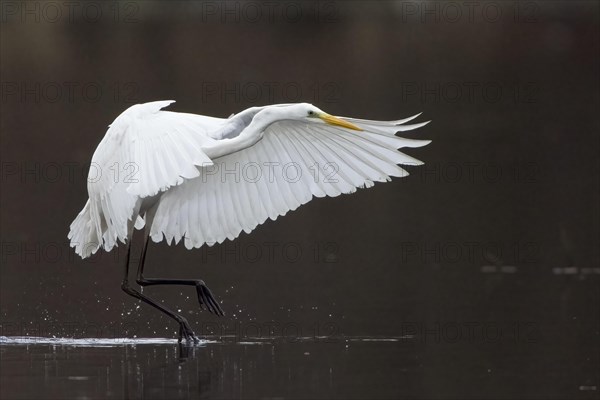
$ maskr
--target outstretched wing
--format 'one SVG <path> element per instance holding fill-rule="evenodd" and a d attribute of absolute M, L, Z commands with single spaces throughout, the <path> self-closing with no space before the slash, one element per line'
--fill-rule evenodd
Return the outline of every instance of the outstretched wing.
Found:
<path fill-rule="evenodd" d="M 316 122 L 286 120 L 274 123 L 267 128 L 262 139 L 249 148 L 213 160 L 213 164 L 199 169 L 199 176 L 163 194 L 151 228 L 151 237 L 156 242 L 166 239 L 169 244 L 183 240 L 187 248 L 196 248 L 205 244 L 221 243 L 226 239 L 234 240 L 242 231 L 250 232 L 269 218 L 274 220 L 316 197 L 334 196 L 354 192 L 357 188 L 373 186 L 374 182 L 388 181 L 393 177 L 403 177 L 409 173 L 398 165 L 421 165 L 420 161 L 397 150 L 404 147 L 422 147 L 431 141 L 408 139 L 395 136 L 396 132 L 418 128 L 426 124 L 400 125 L 412 119 L 385 122 L 345 118 L 365 130 L 356 131 Z"/>
<path fill-rule="evenodd" d="M 110 126 L 105 136 L 97 148 L 92 158 L 88 179 L 89 201 L 73 223 L 68 236 L 77 253 L 84 257 L 94 254 L 101 244 L 106 250 L 110 250 L 118 240 L 125 241 L 131 221 L 136 215 L 135 208 L 139 208 L 140 198 L 151 196 L 180 184 L 185 180 L 200 176 L 197 166 L 208 165 L 213 163 L 202 151 L 201 147 L 215 141 L 205 133 L 215 128 L 224 120 L 191 114 L 166 112 L 160 110 L 174 101 L 159 101 L 132 106 L 120 115 Z"/>

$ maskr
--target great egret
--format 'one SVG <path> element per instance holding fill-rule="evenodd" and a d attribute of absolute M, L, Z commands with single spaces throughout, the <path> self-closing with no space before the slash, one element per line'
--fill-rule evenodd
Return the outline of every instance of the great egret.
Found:
<path fill-rule="evenodd" d="M 119 241 L 129 246 L 122 288 L 128 294 L 164 312 L 179 323 L 179 340 L 198 341 L 186 319 L 131 287 L 128 280 L 131 244 L 134 229 L 144 229 L 144 243 L 138 266 L 136 282 L 142 286 L 167 284 L 195 286 L 200 304 L 216 315 L 224 315 L 221 307 L 203 281 L 195 280 L 147 278 L 142 274 L 149 238 L 158 243 L 164 239 L 170 244 L 182 241 L 188 249 L 235 239 L 243 231 L 249 233 L 269 218 L 274 220 L 316 197 L 337 196 L 396 177 L 403 177 L 409 174 L 396 164 L 421 165 L 420 161 L 396 150 L 405 147 L 421 147 L 431 142 L 397 137 L 396 133 L 421 127 L 429 122 L 404 125 L 419 115 L 396 121 L 377 121 L 333 116 L 308 103 L 284 104 L 250 108 L 226 119 L 160 110 L 175 101 L 158 101 L 131 106 L 115 119 L 94 153 L 88 179 L 89 199 L 71 225 L 68 237 L 77 254 L 85 259 L 102 247 L 109 252 Z"/>

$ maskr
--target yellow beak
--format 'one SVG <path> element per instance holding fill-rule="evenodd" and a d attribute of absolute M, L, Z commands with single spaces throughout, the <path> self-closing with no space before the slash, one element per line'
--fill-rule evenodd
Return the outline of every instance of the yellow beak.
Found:
<path fill-rule="evenodd" d="M 338 126 L 354 130 L 360 131 L 364 130 L 359 127 L 349 122 L 328 114 L 324 113 L 318 116 L 324 121 L 329 124 Z"/>

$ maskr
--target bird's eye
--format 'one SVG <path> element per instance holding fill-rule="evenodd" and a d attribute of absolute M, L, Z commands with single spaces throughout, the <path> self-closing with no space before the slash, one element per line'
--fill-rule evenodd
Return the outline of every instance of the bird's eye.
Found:
<path fill-rule="evenodd" d="M 313 111 L 309 111 L 308 114 L 310 115 L 314 115 L 314 112 Z"/>

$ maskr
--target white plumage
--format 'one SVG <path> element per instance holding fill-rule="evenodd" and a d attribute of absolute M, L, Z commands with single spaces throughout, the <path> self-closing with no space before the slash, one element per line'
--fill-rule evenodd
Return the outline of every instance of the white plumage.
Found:
<path fill-rule="evenodd" d="M 400 165 L 421 165 L 419 161 L 397 150 L 404 147 L 419 147 L 428 144 L 428 140 L 405 139 L 394 135 L 398 132 L 419 128 L 428 122 L 405 125 L 419 115 L 396 121 L 375 121 L 331 116 L 309 104 L 287 104 L 251 108 L 225 119 L 160 110 L 173 101 L 159 101 L 130 107 L 113 122 L 93 155 L 88 182 L 89 200 L 71 225 L 69 236 L 71 245 L 82 258 L 88 257 L 102 247 L 108 252 L 120 241 L 125 243 L 131 238 L 134 227 L 140 229 L 144 226 L 154 242 L 178 243 L 182 240 L 188 249 L 235 239 L 243 231 L 249 233 L 268 218 L 274 219 L 308 202 L 314 197 L 335 196 L 408 174 Z"/>

